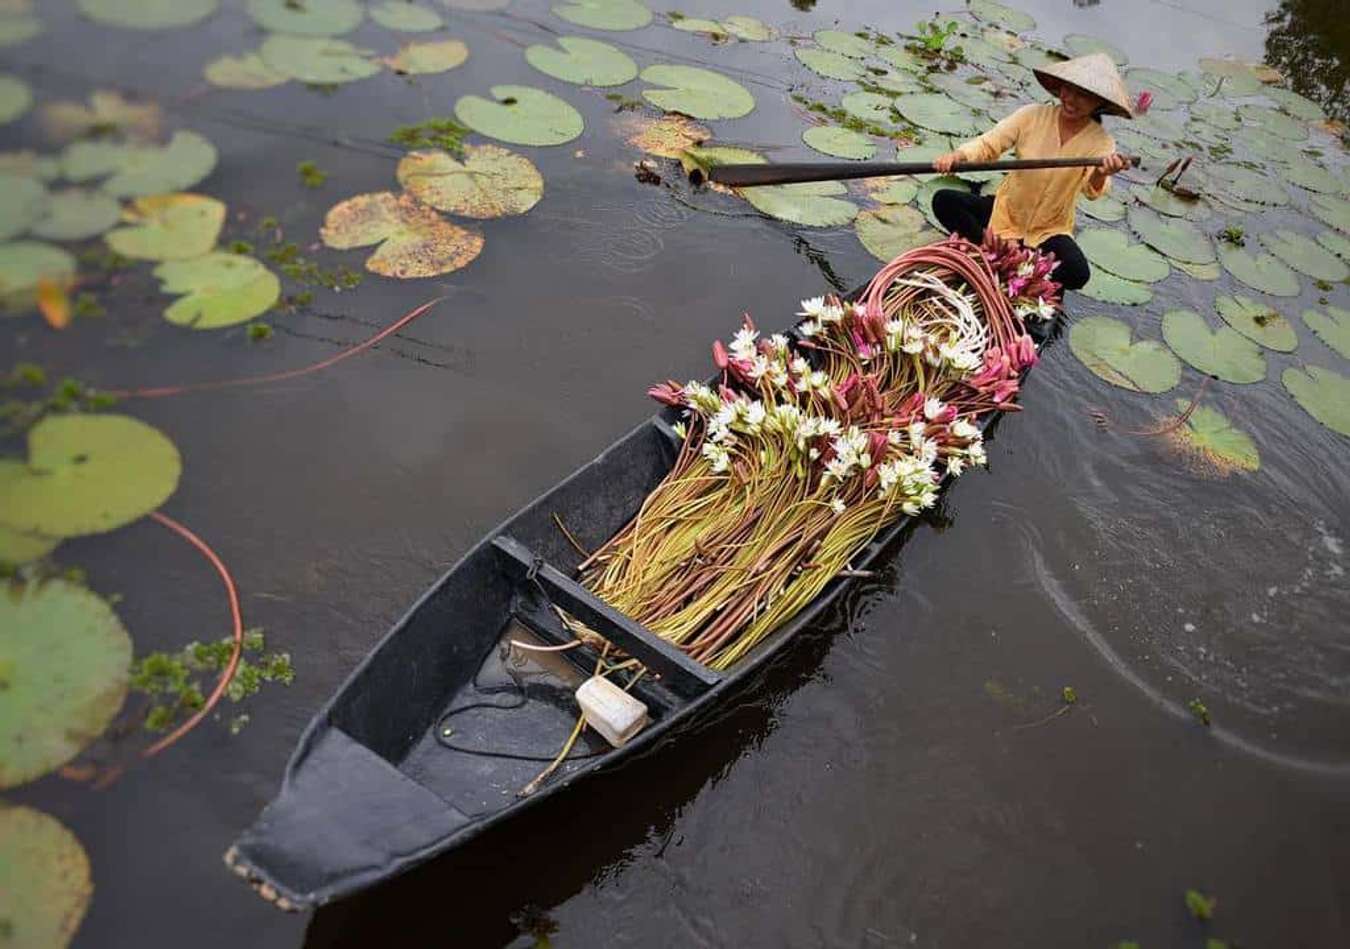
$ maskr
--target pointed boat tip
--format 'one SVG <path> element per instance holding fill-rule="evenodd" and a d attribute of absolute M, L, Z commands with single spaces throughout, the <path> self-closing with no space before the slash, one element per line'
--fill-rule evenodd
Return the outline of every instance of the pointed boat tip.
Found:
<path fill-rule="evenodd" d="M 263 900 L 285 912 L 296 913 L 308 907 L 279 893 L 275 887 L 269 884 L 248 865 L 241 855 L 237 845 L 232 844 L 223 855 L 223 861 L 232 873 L 243 881 Z"/>

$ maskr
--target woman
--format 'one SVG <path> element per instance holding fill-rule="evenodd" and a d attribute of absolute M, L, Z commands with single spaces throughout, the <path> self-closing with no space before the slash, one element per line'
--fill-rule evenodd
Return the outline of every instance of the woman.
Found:
<path fill-rule="evenodd" d="M 947 229 L 979 243 L 987 227 L 1001 237 L 1018 239 L 1026 245 L 1053 252 L 1059 262 L 1053 277 L 1067 290 L 1080 289 L 1091 275 L 1088 262 L 1072 237 L 1078 194 L 1096 200 L 1109 190 L 1110 176 L 1128 167 L 1128 160 L 1116 153 L 1114 140 L 1099 124 L 1103 112 L 1133 119 L 1128 93 L 1109 56 L 1098 53 L 1033 70 L 1040 83 L 1058 99 L 1058 103 L 1025 105 L 979 137 L 934 160 L 936 169 L 948 174 L 966 162 L 991 161 L 1013 148 L 1018 159 L 1100 157 L 1099 166 L 1015 171 L 1006 175 L 993 196 L 981 196 L 950 189 L 936 191 L 932 204 L 934 214 Z"/>

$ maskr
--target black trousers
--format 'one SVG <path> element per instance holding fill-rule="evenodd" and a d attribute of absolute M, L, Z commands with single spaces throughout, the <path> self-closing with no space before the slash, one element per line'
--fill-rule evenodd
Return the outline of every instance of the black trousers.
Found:
<path fill-rule="evenodd" d="M 978 243 L 982 241 L 985 229 L 991 217 L 994 204 L 994 197 L 973 194 L 953 189 L 943 189 L 933 193 L 932 208 L 934 214 L 948 231 L 957 233 L 969 240 Z M 1087 259 L 1072 237 L 1065 235 L 1056 235 L 1044 241 L 1036 249 L 1053 252 L 1059 263 L 1052 277 L 1066 290 L 1078 290 L 1088 282 L 1090 269 Z"/>

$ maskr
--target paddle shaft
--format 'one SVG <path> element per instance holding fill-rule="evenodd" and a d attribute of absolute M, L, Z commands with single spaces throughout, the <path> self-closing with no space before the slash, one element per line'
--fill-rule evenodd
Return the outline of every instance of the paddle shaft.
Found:
<path fill-rule="evenodd" d="M 708 175 L 710 181 L 733 187 L 761 186 L 901 175 L 940 173 L 931 162 L 872 163 L 844 162 L 833 163 L 808 162 L 773 164 L 733 164 L 713 166 Z M 1101 158 L 1056 158 L 1052 159 L 1016 159 L 982 162 L 963 162 L 950 173 L 1025 170 L 1072 167 L 1091 167 L 1100 165 Z M 1131 166 L 1139 166 L 1139 157 L 1129 157 Z"/>

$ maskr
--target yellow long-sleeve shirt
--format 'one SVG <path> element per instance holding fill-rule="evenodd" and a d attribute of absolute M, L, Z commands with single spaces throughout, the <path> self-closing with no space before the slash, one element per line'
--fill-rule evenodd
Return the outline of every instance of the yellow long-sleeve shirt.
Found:
<path fill-rule="evenodd" d="M 1094 200 L 1110 189 L 1109 177 L 1099 189 L 1091 187 L 1092 168 L 1062 168 L 1016 171 L 1008 173 L 997 189 L 989 227 L 1002 238 L 1017 238 L 1033 248 L 1054 235 L 1073 234 L 1077 197 L 1081 193 Z M 1047 103 L 1023 106 L 986 133 L 957 148 L 967 161 L 993 161 L 1012 148 L 1017 159 L 1088 157 L 1103 157 L 1115 151 L 1115 141 L 1097 121 L 1091 121 L 1061 146 L 1058 125 L 1060 105 Z"/>

